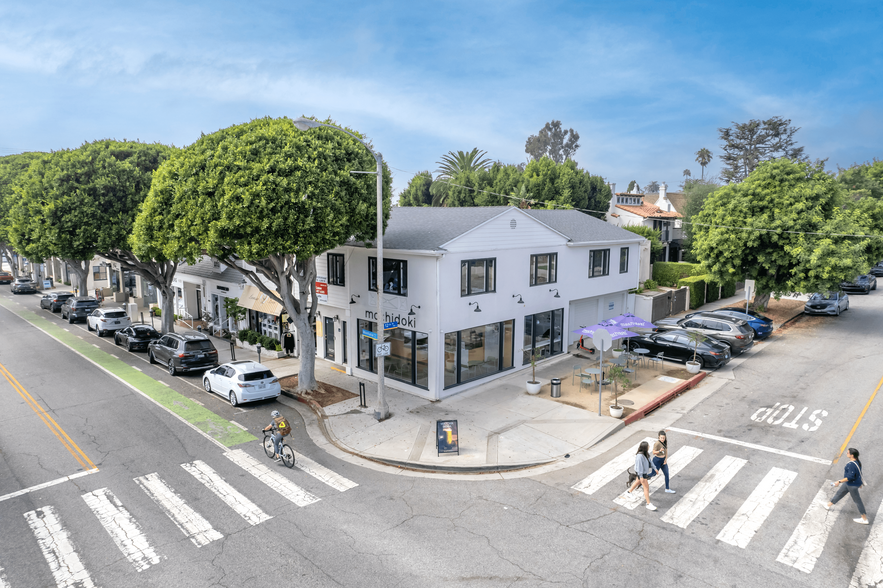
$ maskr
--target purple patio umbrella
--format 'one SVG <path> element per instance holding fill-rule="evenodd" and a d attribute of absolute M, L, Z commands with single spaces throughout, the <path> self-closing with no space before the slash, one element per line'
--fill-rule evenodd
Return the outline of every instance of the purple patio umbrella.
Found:
<path fill-rule="evenodd" d="M 606 329 L 610 334 L 613 340 L 630 337 L 637 336 L 637 333 L 632 332 L 610 321 L 604 321 L 604 322 L 588 327 L 572 331 L 573 333 L 577 333 L 589 337 L 593 336 L 596 330 L 600 328 Z"/>
<path fill-rule="evenodd" d="M 651 329 L 655 328 L 655 325 L 630 313 L 626 313 L 610 319 L 608 321 L 615 324 L 620 327 L 625 328 L 640 328 Z"/>

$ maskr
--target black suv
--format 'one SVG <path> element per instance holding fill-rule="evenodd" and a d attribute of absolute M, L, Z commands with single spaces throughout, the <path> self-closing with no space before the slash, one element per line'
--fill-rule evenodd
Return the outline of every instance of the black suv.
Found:
<path fill-rule="evenodd" d="M 161 339 L 149 342 L 148 349 L 149 362 L 166 364 L 170 375 L 174 376 L 179 371 L 183 372 L 214 367 L 218 365 L 218 353 L 211 341 L 204 336 L 199 335 L 165 334 Z"/>
<path fill-rule="evenodd" d="M 70 324 L 80 320 L 86 320 L 86 317 L 93 311 L 99 307 L 99 303 L 96 298 L 89 296 L 81 296 L 79 297 L 73 297 L 66 299 L 61 307 L 61 315 L 63 319 L 67 319 Z"/>
<path fill-rule="evenodd" d="M 40 307 L 51 311 L 52 312 L 58 312 L 61 308 L 66 300 L 75 296 L 72 292 L 62 291 L 54 292 L 43 296 L 40 303 Z"/>

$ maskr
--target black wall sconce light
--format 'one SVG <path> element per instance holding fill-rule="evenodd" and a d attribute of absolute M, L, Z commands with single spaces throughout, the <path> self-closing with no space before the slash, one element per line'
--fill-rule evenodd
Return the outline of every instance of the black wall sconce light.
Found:
<path fill-rule="evenodd" d="M 360 298 L 360 295 L 351 295 L 351 299 L 349 303 L 350 304 L 356 304 L 355 298 Z"/>
<path fill-rule="evenodd" d="M 415 316 L 416 314 L 413 309 L 415 308 L 415 307 L 419 309 L 422 307 L 419 305 L 411 305 L 410 312 L 409 310 L 408 316 Z"/>
<path fill-rule="evenodd" d="M 558 289 L 550 289 L 549 292 L 555 292 L 554 298 L 560 298 L 560 296 L 558 292 Z"/>
<path fill-rule="evenodd" d="M 517 296 L 518 300 L 516 302 L 520 304 L 524 304 L 523 300 L 520 294 L 515 294 L 517 295 L 513 295 L 512 298 L 516 298 Z"/>
<path fill-rule="evenodd" d="M 481 312 L 481 310 L 478 304 L 478 302 L 471 302 L 470 301 L 469 306 L 475 305 L 476 307 L 474 311 L 475 312 Z"/>

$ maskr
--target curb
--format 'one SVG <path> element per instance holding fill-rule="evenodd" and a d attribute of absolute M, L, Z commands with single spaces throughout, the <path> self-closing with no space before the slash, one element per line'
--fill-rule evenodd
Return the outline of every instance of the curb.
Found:
<path fill-rule="evenodd" d="M 623 420 L 625 425 L 629 425 L 645 417 L 648 413 L 664 404 L 685 391 L 692 388 L 700 382 L 707 376 L 707 372 L 701 372 L 688 380 L 676 386 L 640 408 Z"/>

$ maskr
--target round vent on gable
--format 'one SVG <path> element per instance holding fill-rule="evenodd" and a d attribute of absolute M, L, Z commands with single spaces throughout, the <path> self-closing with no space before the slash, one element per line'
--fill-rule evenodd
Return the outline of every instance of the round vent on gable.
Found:
<path fill-rule="evenodd" d="M 510 228 L 512 229 L 516 229 L 517 225 L 516 219 L 511 219 L 510 222 Z"/>

